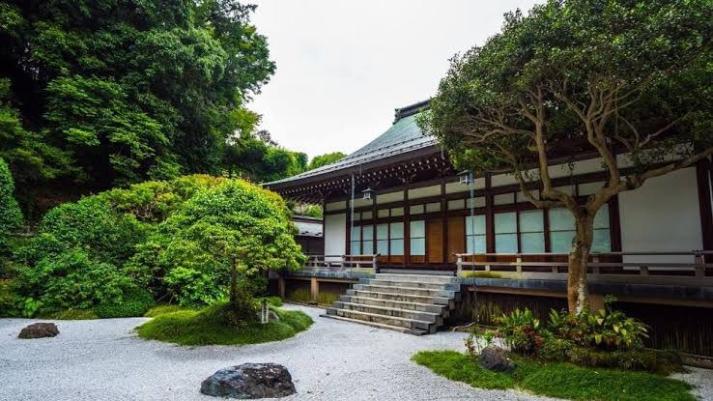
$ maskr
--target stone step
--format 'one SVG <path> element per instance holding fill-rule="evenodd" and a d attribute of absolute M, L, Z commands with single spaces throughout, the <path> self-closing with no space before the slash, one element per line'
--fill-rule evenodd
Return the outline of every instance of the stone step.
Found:
<path fill-rule="evenodd" d="M 452 300 L 448 297 L 438 296 L 423 296 L 407 294 L 391 293 L 386 293 L 374 291 L 361 290 L 356 288 L 354 289 L 350 289 L 346 291 L 346 295 L 381 299 L 394 301 L 398 301 L 420 303 L 433 304 L 447 306 L 451 309 L 453 306 Z"/>
<path fill-rule="evenodd" d="M 346 309 L 332 308 L 331 307 L 327 309 L 327 314 L 331 315 L 335 315 L 352 319 L 377 323 L 391 326 L 402 327 L 408 329 L 422 330 L 426 332 L 435 332 L 436 325 L 431 322 L 391 316 L 387 316 L 379 314 L 359 311 Z"/>
<path fill-rule="evenodd" d="M 398 317 L 407 319 L 423 321 L 438 325 L 442 324 L 442 319 L 439 313 L 428 312 L 380 306 L 368 305 L 349 302 L 339 301 L 335 303 L 334 308 L 341 309 L 351 310 L 381 315 L 391 317 Z"/>
<path fill-rule="evenodd" d="M 436 283 L 413 281 L 400 281 L 380 279 L 372 279 L 367 282 L 363 283 L 366 284 L 385 286 L 398 287 L 419 288 L 424 289 L 447 290 L 451 291 L 456 292 L 460 290 L 460 284 L 452 283 Z"/>
<path fill-rule="evenodd" d="M 399 274 L 395 273 L 380 273 L 375 275 L 375 278 L 379 280 L 396 281 L 412 281 L 427 283 L 459 283 L 460 279 L 454 276 L 432 275 Z"/>
<path fill-rule="evenodd" d="M 339 301 L 369 305 L 395 308 L 399 308 L 411 310 L 438 313 L 447 313 L 447 308 L 443 305 L 427 303 L 400 301 L 391 300 L 387 299 L 371 298 L 363 296 L 342 295 Z"/>
<path fill-rule="evenodd" d="M 354 289 L 372 292 L 391 293 L 395 294 L 436 297 L 453 298 L 455 297 L 455 291 L 421 288 L 407 287 L 397 286 L 399 287 L 368 284 L 354 284 Z"/>
<path fill-rule="evenodd" d="M 326 314 L 320 315 L 321 317 L 339 320 L 342 321 L 366 325 L 383 329 L 395 331 L 409 334 L 418 335 L 423 335 L 428 333 L 424 330 L 414 329 L 409 329 L 402 327 L 396 326 L 392 326 L 384 324 L 373 322 L 355 319 L 348 318 L 336 315 L 336 314 Z"/>

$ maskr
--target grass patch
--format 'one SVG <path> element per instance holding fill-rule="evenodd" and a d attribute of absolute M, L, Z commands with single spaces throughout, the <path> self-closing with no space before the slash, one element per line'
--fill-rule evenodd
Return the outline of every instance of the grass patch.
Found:
<path fill-rule="evenodd" d="M 263 325 L 258 322 L 246 324 L 240 327 L 234 327 L 227 323 L 225 316 L 226 304 L 218 304 L 198 311 L 192 310 L 184 310 L 159 315 L 152 320 L 137 328 L 139 336 L 146 339 L 151 339 L 183 345 L 235 345 L 250 344 L 282 340 L 293 336 L 302 331 L 306 330 L 313 322 L 309 316 L 299 311 L 289 311 L 271 308 L 281 319 Z"/>
<path fill-rule="evenodd" d="M 690 392 L 691 386 L 684 382 L 649 373 L 606 369 L 586 368 L 567 363 L 556 363 L 540 362 L 514 357 L 517 367 L 513 373 L 497 373 L 484 369 L 468 355 L 453 351 L 424 351 L 413 355 L 413 361 L 429 368 L 438 374 L 451 380 L 463 382 L 477 388 L 496 389 L 514 388 L 541 395 L 580 401 L 696 401 L 695 397 Z"/>
<path fill-rule="evenodd" d="M 309 289 L 298 288 L 288 292 L 286 295 L 286 299 L 293 302 L 306 304 L 312 302 L 311 294 Z"/>
<path fill-rule="evenodd" d="M 319 294 L 317 298 L 317 303 L 320 305 L 331 305 L 335 303 L 339 298 L 339 295 L 335 293 L 329 292 L 319 292 Z"/>
<path fill-rule="evenodd" d="M 144 314 L 144 317 L 148 317 L 152 318 L 161 315 L 183 311 L 194 311 L 194 309 L 189 308 L 177 305 L 169 305 L 166 304 L 162 305 L 158 305 L 151 308 Z"/>

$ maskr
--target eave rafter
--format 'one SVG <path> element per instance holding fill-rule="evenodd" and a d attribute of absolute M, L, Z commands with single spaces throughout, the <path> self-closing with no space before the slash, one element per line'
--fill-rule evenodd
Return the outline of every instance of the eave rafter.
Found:
<path fill-rule="evenodd" d="M 352 175 L 354 173 L 355 186 L 360 190 L 367 187 L 378 190 L 380 186 L 387 187 L 395 181 L 399 184 L 413 181 L 416 177 L 428 174 L 440 176 L 454 173 L 449 161 L 440 152 L 426 157 L 409 160 L 363 171 L 356 169 L 344 171 L 342 175 L 311 183 L 294 185 L 286 188 L 277 188 L 273 189 L 285 198 L 307 203 L 318 203 L 336 193 L 343 195 L 350 192 Z"/>

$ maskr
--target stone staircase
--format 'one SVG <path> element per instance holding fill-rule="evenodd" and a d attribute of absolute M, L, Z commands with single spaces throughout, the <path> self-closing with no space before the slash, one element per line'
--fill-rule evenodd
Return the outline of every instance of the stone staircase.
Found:
<path fill-rule="evenodd" d="M 373 326 L 418 335 L 433 333 L 441 326 L 460 297 L 460 283 L 458 278 L 452 276 L 390 273 L 391 274 L 376 274 L 375 278 L 363 280 L 348 290 L 332 307 L 328 308 L 325 317 Z"/>

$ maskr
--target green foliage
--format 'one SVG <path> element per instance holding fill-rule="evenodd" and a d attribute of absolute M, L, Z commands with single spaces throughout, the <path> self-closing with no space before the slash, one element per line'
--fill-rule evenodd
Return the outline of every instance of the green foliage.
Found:
<path fill-rule="evenodd" d="M 605 308 L 594 312 L 585 310 L 575 315 L 551 310 L 549 320 L 549 328 L 556 337 L 565 339 L 577 345 L 605 350 L 629 350 L 643 347 L 643 340 L 648 337 L 646 325 L 636 319 L 628 317 L 623 312 L 612 309 L 612 302 L 607 302 Z"/>
<path fill-rule="evenodd" d="M 237 175 L 255 182 L 269 182 L 304 172 L 307 168 L 307 156 L 303 153 L 290 151 L 281 147 L 270 139 L 264 131 L 256 133 L 250 132 L 242 134 L 226 147 L 225 156 L 225 167 L 230 177 Z M 265 137 L 260 137 L 261 133 Z"/>
<path fill-rule="evenodd" d="M 292 336 L 307 329 L 313 322 L 310 317 L 300 311 L 285 311 L 277 309 L 272 309 L 280 319 L 263 325 L 258 322 L 252 322 L 244 324 L 236 328 L 230 319 L 231 315 L 228 304 L 217 304 L 198 311 L 181 311 L 158 316 L 136 329 L 140 337 L 184 345 L 227 345 L 250 344 L 281 340 Z"/>
<path fill-rule="evenodd" d="M 264 300 L 266 301 L 268 305 L 275 307 L 279 307 L 283 306 L 283 301 L 280 297 L 276 296 L 270 296 L 266 297 L 261 297 L 258 301 Z"/>
<path fill-rule="evenodd" d="M 315 156 L 310 162 L 306 170 L 311 170 L 330 164 L 334 163 L 343 159 L 347 155 L 341 152 L 333 152 Z"/>
<path fill-rule="evenodd" d="M 0 247 L 2 247 L 4 234 L 5 235 L 21 226 L 23 217 L 18 205 L 14 197 L 14 192 L 15 188 L 14 181 L 7 165 L 4 160 L 0 157 Z"/>
<path fill-rule="evenodd" d="M 309 289 L 298 288 L 290 291 L 286 294 L 286 298 L 290 301 L 298 303 L 306 304 L 312 302 L 311 294 Z"/>
<path fill-rule="evenodd" d="M 499 373 L 482 368 L 471 356 L 453 351 L 423 351 L 413 355 L 414 362 L 427 367 L 437 374 L 452 380 L 466 383 L 476 388 L 495 389 L 508 389 L 513 388 L 540 395 L 565 399 L 587 401 L 593 400 L 604 401 L 633 401 L 640 400 L 663 401 L 693 401 L 697 398 L 691 394 L 691 386 L 684 382 L 648 373 L 619 370 L 585 368 L 566 363 L 539 362 L 523 358 L 515 358 L 516 368 L 513 373 Z"/>
<path fill-rule="evenodd" d="M 498 319 L 499 327 L 498 332 L 515 353 L 550 361 L 567 361 L 584 366 L 601 367 L 612 367 L 633 370 L 644 370 L 654 372 L 671 372 L 681 368 L 680 359 L 667 353 L 643 349 L 643 341 L 647 336 L 647 327 L 641 322 L 613 309 L 614 298 L 607 297 L 604 309 L 594 312 L 585 310 L 576 315 L 551 310 L 547 324 L 542 325 L 529 309 L 517 309 L 509 315 L 504 315 Z"/>
<path fill-rule="evenodd" d="M 20 310 L 19 310 L 21 302 L 19 298 L 14 292 L 11 281 L 7 279 L 0 279 L 0 318 L 5 317 L 12 317 L 20 314 Z"/>
<path fill-rule="evenodd" d="M 37 236 L 17 251 L 18 275 L 13 284 L 19 306 L 25 316 L 58 312 L 68 309 L 94 309 L 100 317 L 141 316 L 153 305 L 153 299 L 202 306 L 227 299 L 230 267 L 233 257 L 238 259 L 240 289 L 245 305 L 252 305 L 252 294 L 260 293 L 267 283 L 263 274 L 266 269 L 300 268 L 304 257 L 293 238 L 293 228 L 286 205 L 278 195 L 243 181 L 197 175 L 183 177 L 169 181 L 149 182 L 134 185 L 126 189 L 116 189 L 60 206 L 50 211 L 42 220 Z M 150 301 L 146 293 L 136 288 L 148 289 L 153 297 Z"/>
<path fill-rule="evenodd" d="M 38 312 L 43 313 L 57 312 L 69 309 L 91 309 L 100 304 L 104 303 L 121 302 L 123 296 L 127 291 L 135 289 L 135 285 L 128 276 L 122 273 L 111 263 L 92 261 L 85 251 L 75 248 L 40 259 L 33 267 L 22 268 L 14 284 L 18 294 L 25 298 L 23 314 L 29 318 Z"/>
<path fill-rule="evenodd" d="M 317 304 L 320 305 L 331 305 L 333 304 L 339 299 L 340 295 L 336 293 L 325 291 L 320 291 L 317 297 Z"/>
<path fill-rule="evenodd" d="M 661 162 L 671 155 L 687 157 L 713 145 L 710 128 L 713 124 L 712 58 L 713 24 L 708 0 L 680 1 L 655 0 L 649 1 L 549 0 L 545 4 L 535 5 L 526 16 L 519 11 L 508 14 L 501 32 L 491 38 L 481 47 L 475 47 L 453 59 L 449 71 L 440 83 L 437 96 L 432 99 L 429 112 L 420 117 L 421 126 L 440 140 L 460 167 L 482 171 L 506 167 L 516 171 L 539 157 L 535 137 L 540 136 L 548 153 L 566 144 L 575 144 L 597 153 L 610 143 L 628 151 L 636 174 Z"/>
<path fill-rule="evenodd" d="M 167 294 L 171 300 L 183 305 L 203 305 L 227 299 L 231 262 L 236 259 L 242 286 L 263 285 L 262 276 L 267 269 L 296 269 L 302 266 L 304 256 L 293 237 L 294 230 L 284 201 L 275 194 L 243 181 L 233 180 L 200 192 L 183 204 L 181 208 L 158 225 L 147 241 L 138 247 L 138 251 L 126 266 L 142 286 L 148 286 L 156 294 Z M 248 288 L 249 292 L 256 293 L 257 288 Z"/>
<path fill-rule="evenodd" d="M 537 319 L 529 309 L 520 309 L 518 308 L 508 315 L 504 315 L 497 320 L 500 326 L 500 333 L 504 336 L 506 342 L 514 352 L 526 355 L 536 355 L 542 347 L 544 340 L 543 335 L 544 329 L 541 325 L 539 319 Z"/>
<path fill-rule="evenodd" d="M 155 303 L 152 294 L 145 290 L 139 289 L 134 289 L 124 293 L 122 299 L 117 301 L 105 301 L 99 304 L 95 309 L 96 315 L 101 318 L 113 318 L 130 317 L 143 316 Z"/>
<path fill-rule="evenodd" d="M 186 172 L 222 173 L 226 143 L 235 131 L 253 123 L 254 113 L 245 112 L 244 105 L 267 82 L 276 67 L 269 57 L 266 40 L 249 21 L 255 7 L 229 0 L 173 1 L 150 0 L 137 2 L 56 0 L 48 3 L 40 0 L 11 0 L 0 3 L 0 58 L 5 76 L 0 82 L 0 156 L 6 157 L 22 186 L 23 198 L 35 198 L 48 182 L 57 186 L 80 182 L 83 187 L 70 190 L 93 190 L 150 179 L 168 179 Z"/>

